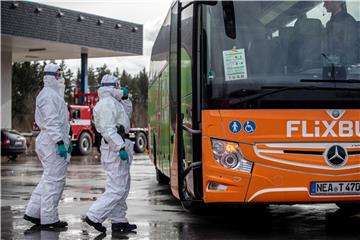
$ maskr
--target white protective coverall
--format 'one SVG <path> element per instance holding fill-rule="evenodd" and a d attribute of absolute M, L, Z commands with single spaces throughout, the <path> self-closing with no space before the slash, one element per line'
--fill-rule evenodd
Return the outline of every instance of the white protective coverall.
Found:
<path fill-rule="evenodd" d="M 119 216 L 126 215 L 127 207 L 126 200 L 128 196 L 130 189 L 131 178 L 130 174 L 130 170 L 129 168 L 128 177 L 128 181 L 125 189 L 125 193 L 123 197 L 117 207 L 113 210 L 112 217 L 111 219 L 113 223 L 126 222 L 128 221 L 125 217 L 121 217 L 117 218 L 116 216 Z M 131 165 L 133 159 L 134 149 L 134 144 L 131 140 L 127 139 L 125 139 L 125 149 L 128 154 L 129 158 L 129 164 Z M 132 103 L 130 99 L 129 98 L 125 100 L 121 100 L 120 102 L 124 109 L 128 117 L 129 122 L 130 123 L 131 116 L 132 112 Z M 130 129 L 130 125 L 129 123 L 129 128 L 125 128 L 125 134 L 129 134 Z"/>
<path fill-rule="evenodd" d="M 122 104 L 118 101 L 122 96 L 121 91 L 111 86 L 102 86 L 98 91 L 99 101 L 94 108 L 93 113 L 95 126 L 98 132 L 102 135 L 101 150 L 101 161 L 107 176 L 105 193 L 92 205 L 87 213 L 87 217 L 93 222 L 102 223 L 108 218 L 114 223 L 123 223 L 128 222 L 126 218 L 126 212 L 127 208 L 126 201 L 130 187 L 130 166 L 133 155 L 132 142 L 128 140 L 124 140 L 117 132 L 116 126 L 124 126 L 126 132 L 129 132 L 130 126 L 130 120 Z M 110 75 L 105 75 L 102 80 L 101 84 L 113 83 L 118 80 Z M 124 147 L 129 156 L 129 161 L 124 161 L 119 156 L 119 150 Z"/>
<path fill-rule="evenodd" d="M 39 159 L 43 167 L 43 174 L 39 183 L 33 192 L 25 212 L 28 216 L 41 219 L 41 224 L 51 224 L 59 221 L 58 212 L 57 208 L 65 185 L 67 166 L 70 160 L 70 154 L 67 154 L 67 160 L 57 154 L 57 142 L 63 141 L 67 150 L 70 144 L 69 133 L 69 122 L 68 124 L 69 113 L 65 102 L 60 92 L 62 85 L 58 82 L 53 75 L 46 75 L 46 73 L 55 73 L 60 67 L 55 64 L 47 64 L 44 69 L 44 86 L 36 98 L 35 120 L 41 131 L 36 140 L 36 144 L 35 149 Z"/>

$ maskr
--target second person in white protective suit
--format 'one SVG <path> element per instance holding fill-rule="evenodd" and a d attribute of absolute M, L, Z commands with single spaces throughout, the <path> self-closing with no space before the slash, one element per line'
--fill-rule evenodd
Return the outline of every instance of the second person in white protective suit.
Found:
<path fill-rule="evenodd" d="M 133 108 L 132 107 L 132 103 L 130 99 L 129 93 L 127 88 L 121 86 L 121 90 L 123 95 L 120 100 L 118 94 L 116 98 L 120 103 L 123 107 L 129 120 L 129 124 L 131 117 Z M 125 140 L 125 149 L 128 154 L 129 158 L 129 164 L 131 165 L 133 158 L 134 150 L 134 146 L 133 142 L 129 139 L 130 123 L 127 128 L 120 129 L 120 134 Z M 125 189 L 125 194 L 118 206 L 117 211 L 116 209 L 114 214 L 120 216 L 126 213 L 127 207 L 126 200 L 130 190 L 131 177 L 130 176 L 130 170 L 129 168 L 128 179 L 128 183 Z M 136 225 L 132 224 L 122 223 L 125 221 L 121 220 L 120 223 L 112 223 L 112 232 L 126 231 L 130 231 L 136 229 Z M 118 214 L 115 213 L 118 211 Z"/>
<path fill-rule="evenodd" d="M 101 161 L 107 176 L 105 192 L 90 208 L 85 219 L 86 222 L 100 232 L 106 232 L 106 228 L 101 224 L 108 218 L 112 221 L 112 232 L 127 231 L 132 231 L 138 227 L 134 224 L 130 224 L 126 217 L 126 199 L 128 195 L 130 186 L 130 166 L 132 158 L 132 142 L 125 138 L 130 128 L 130 120 L 129 116 L 132 110 L 131 103 L 121 103 L 123 97 L 127 90 L 118 88 L 118 80 L 111 75 L 105 75 L 102 79 L 101 86 L 98 91 L 99 101 L 96 105 L 93 111 L 94 123 L 97 131 L 102 135 L 101 150 Z M 125 136 L 121 133 L 125 131 Z M 127 111 L 124 106 L 128 107 Z"/>
<path fill-rule="evenodd" d="M 44 86 L 38 95 L 36 99 L 35 120 L 41 131 L 36 140 L 36 152 L 44 170 L 39 183 L 33 192 L 25 212 L 24 219 L 42 227 L 66 227 L 68 222 L 59 221 L 58 211 L 57 207 L 65 185 L 67 166 L 70 160 L 70 155 L 72 148 L 69 136 L 70 127 L 68 121 L 69 113 L 63 97 L 64 86 L 61 76 L 61 70 L 59 66 L 55 64 L 47 64 L 44 69 Z"/>

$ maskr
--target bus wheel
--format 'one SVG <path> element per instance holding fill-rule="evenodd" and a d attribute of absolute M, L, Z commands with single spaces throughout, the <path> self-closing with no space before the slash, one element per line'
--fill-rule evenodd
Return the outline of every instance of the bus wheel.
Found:
<path fill-rule="evenodd" d="M 188 212 L 197 214 L 201 214 L 205 212 L 205 203 L 201 200 L 193 200 L 192 196 L 191 195 L 186 189 L 184 186 L 181 189 L 184 200 L 181 201 L 182 207 Z"/>
<path fill-rule="evenodd" d="M 142 132 L 138 132 L 136 135 L 135 140 L 135 144 L 134 149 L 136 153 L 143 153 L 145 150 L 147 146 L 147 140 L 146 135 Z"/>
<path fill-rule="evenodd" d="M 205 212 L 205 206 L 204 202 L 200 201 L 184 200 L 185 201 L 181 201 L 182 206 L 186 211 L 191 213 L 200 214 Z"/>
<path fill-rule="evenodd" d="M 159 184 L 169 184 L 170 179 L 165 175 L 158 169 L 156 167 L 156 179 Z"/>
<path fill-rule="evenodd" d="M 351 214 L 356 214 L 360 213 L 360 202 L 339 202 L 335 204 L 344 212 Z"/>
<path fill-rule="evenodd" d="M 81 155 L 87 155 L 91 152 L 92 148 L 92 139 L 89 133 L 85 132 L 83 132 L 80 136 L 79 140 L 78 141 L 78 150 Z"/>

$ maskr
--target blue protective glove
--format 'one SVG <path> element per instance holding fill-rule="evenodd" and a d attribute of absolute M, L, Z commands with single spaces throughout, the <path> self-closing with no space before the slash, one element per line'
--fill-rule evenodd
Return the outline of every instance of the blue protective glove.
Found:
<path fill-rule="evenodd" d="M 73 146 L 71 141 L 68 148 L 68 151 L 66 151 L 70 154 L 71 154 L 73 150 Z"/>
<path fill-rule="evenodd" d="M 66 160 L 67 154 L 67 150 L 64 144 L 62 143 L 63 144 L 58 144 L 57 154 L 64 158 L 64 160 Z"/>
<path fill-rule="evenodd" d="M 122 99 L 128 99 L 129 92 L 127 88 L 125 87 L 121 87 L 122 92 L 123 90 L 123 95 Z"/>
<path fill-rule="evenodd" d="M 128 153 L 126 152 L 124 148 L 122 148 L 119 152 L 119 154 L 120 158 L 124 161 L 128 161 L 129 159 Z"/>

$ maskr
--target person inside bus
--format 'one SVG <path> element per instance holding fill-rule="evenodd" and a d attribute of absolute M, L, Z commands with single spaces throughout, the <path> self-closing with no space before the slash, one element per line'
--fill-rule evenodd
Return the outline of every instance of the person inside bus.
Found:
<path fill-rule="evenodd" d="M 97 230 L 101 232 L 106 232 L 106 228 L 102 224 L 108 217 L 112 221 L 112 233 L 127 231 L 132 231 L 138 227 L 134 224 L 130 224 L 126 218 L 126 199 L 128 195 L 130 186 L 130 166 L 132 158 L 132 148 L 130 152 L 132 144 L 122 133 L 121 128 L 126 133 L 130 128 L 130 120 L 127 111 L 119 101 L 127 94 L 126 90 L 118 88 L 117 80 L 114 76 L 107 74 L 102 79 L 101 86 L 98 90 L 99 100 L 93 111 L 94 123 L 97 130 L 102 136 L 101 148 L 101 161 L 107 176 L 106 189 L 102 196 L 91 206 L 86 215 L 85 222 L 92 226 Z"/>
<path fill-rule="evenodd" d="M 298 18 L 294 26 L 294 31 L 289 41 L 289 49 L 287 58 L 288 60 L 288 71 L 293 72 L 298 72 L 305 71 L 311 69 L 317 68 L 321 68 L 322 64 L 321 53 L 321 33 L 323 33 L 323 27 L 319 19 L 308 18 L 304 15 Z"/>
<path fill-rule="evenodd" d="M 324 6 L 327 12 L 331 13 L 331 17 L 326 26 L 326 32 L 325 47 L 326 51 L 325 53 L 332 61 L 332 63 L 345 65 L 352 64 L 357 62 L 358 53 L 357 49 L 359 44 L 357 23 L 353 16 L 352 16 L 347 12 L 346 3 L 344 0 L 342 1 L 326 0 L 324 2 Z"/>

